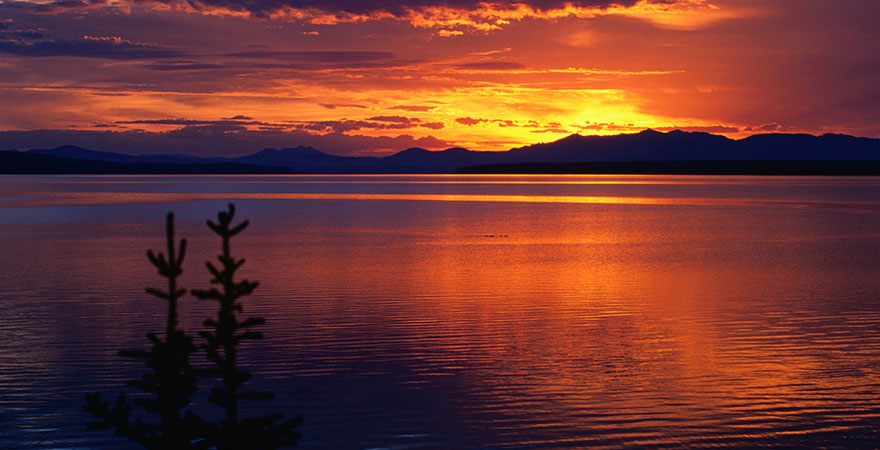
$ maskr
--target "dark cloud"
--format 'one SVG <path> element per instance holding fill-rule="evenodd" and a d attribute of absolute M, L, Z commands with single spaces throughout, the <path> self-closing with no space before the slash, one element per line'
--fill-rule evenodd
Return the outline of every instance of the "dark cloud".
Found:
<path fill-rule="evenodd" d="M 313 70 L 336 69 L 373 69 L 390 68 L 411 65 L 422 61 L 409 59 L 405 60 L 395 59 L 393 53 L 376 51 L 290 51 L 256 50 L 224 54 L 223 57 L 248 60 L 245 66 L 238 65 L 240 67 L 268 69 L 285 69 L 309 71 Z M 227 66 L 236 67 L 232 64 Z"/>
<path fill-rule="evenodd" d="M 117 121 L 116 124 L 131 124 L 154 125 L 167 125 L 190 126 L 238 125 L 271 125 L 266 123 L 255 121 L 245 116 L 237 116 L 232 118 L 217 121 L 203 120 L 197 120 L 181 118 L 149 119 L 125 121 Z"/>
<path fill-rule="evenodd" d="M 171 63 L 161 62 L 145 65 L 145 68 L 159 71 L 180 72 L 202 70 L 200 71 L 219 70 L 226 71 L 232 74 L 245 74 L 258 73 L 268 70 L 279 70 L 303 72 L 318 72 L 328 70 L 374 70 L 394 68 L 407 65 L 415 61 L 389 61 L 385 62 L 373 62 L 301 63 L 288 64 L 282 63 L 202 63 L 198 62 L 186 63 Z M 357 105 L 329 105 L 334 106 L 348 106 L 361 107 Z"/>
<path fill-rule="evenodd" d="M 74 10 L 83 10 L 95 8 L 105 7 L 107 3 L 103 0 L 87 0 L 83 1 L 73 0 L 61 0 L 59 1 L 41 3 L 37 3 L 25 1 L 11 1 L 0 3 L 0 8 L 16 9 L 21 10 L 27 10 L 32 12 L 51 13 Z"/>
<path fill-rule="evenodd" d="M 389 52 L 367 51 L 280 51 L 258 50 L 253 51 L 230 53 L 226 55 L 231 57 L 253 59 L 267 59 L 287 61 L 321 62 L 326 63 L 351 62 L 363 62 L 387 60 L 393 58 L 393 54 Z"/>
<path fill-rule="evenodd" d="M 411 112 L 425 112 L 433 110 L 437 108 L 437 106 L 420 105 L 398 105 L 386 108 L 390 110 L 397 110 Z M 319 105 L 327 109 L 346 108 L 368 109 L 368 106 L 357 104 L 348 104 L 344 103 L 340 104 L 326 103 L 319 103 Z"/>
<path fill-rule="evenodd" d="M 167 135 L 177 139 L 191 140 L 202 139 L 212 137 L 230 137 L 234 138 L 241 133 L 245 133 L 249 130 L 246 126 L 235 122 L 220 122 L 201 125 L 190 125 L 177 129 L 166 132 Z"/>
<path fill-rule="evenodd" d="M 374 116 L 367 119 L 370 120 L 382 122 L 403 123 L 410 123 L 420 121 L 416 118 L 411 118 L 400 116 Z"/>
<path fill-rule="evenodd" d="M 323 103 L 319 103 L 319 105 L 327 109 L 335 109 L 339 107 L 347 107 L 352 108 L 367 109 L 368 107 L 363 105 L 353 104 L 335 104 Z"/>
<path fill-rule="evenodd" d="M 18 40 L 41 39 L 45 39 L 50 37 L 45 30 L 39 29 L 19 29 L 17 30 L 10 30 L 3 34 L 5 34 L 12 39 Z"/>
<path fill-rule="evenodd" d="M 280 123 L 271 123 L 259 121 L 245 115 L 238 115 L 233 117 L 216 120 L 200 120 L 181 118 L 147 119 L 114 122 L 118 125 L 164 125 L 181 127 L 169 133 L 191 136 L 202 134 L 215 135 L 219 133 L 238 132 L 255 128 L 266 130 L 300 131 L 323 134 L 342 134 L 364 130 L 399 130 L 419 128 L 419 127 L 438 130 L 446 126 L 441 122 L 425 122 L 418 118 L 399 116 L 377 116 L 359 120 L 342 119 L 336 120 L 312 121 L 295 121 Z"/>
<path fill-rule="evenodd" d="M 297 122 L 290 124 L 293 128 L 321 133 L 343 133 L 365 129 L 378 129 L 385 126 L 374 122 L 370 122 L 359 120 L 353 120 L 343 119 L 341 120 L 313 121 Z"/>
<path fill-rule="evenodd" d="M 423 112 L 430 111 L 436 108 L 436 106 L 418 105 L 396 105 L 398 106 L 393 106 L 387 109 L 407 111 L 412 112 Z"/>
<path fill-rule="evenodd" d="M 527 67 L 522 64 L 513 62 L 491 61 L 487 61 L 485 62 L 479 62 L 460 64 L 453 67 L 460 69 L 477 70 L 504 71 L 509 70 L 519 70 Z"/>
<path fill-rule="evenodd" d="M 221 69 L 226 67 L 222 65 L 207 63 L 197 63 L 191 62 L 189 63 L 169 63 L 151 64 L 146 66 L 148 69 L 160 71 L 181 71 L 204 70 Z"/>
<path fill-rule="evenodd" d="M 788 126 L 776 122 L 772 122 L 756 126 L 749 126 L 743 129 L 743 131 L 752 132 L 787 132 L 800 131 L 800 129 L 796 127 Z"/>
<path fill-rule="evenodd" d="M 506 119 L 496 119 L 492 120 L 493 123 L 497 123 L 500 127 L 504 128 L 509 127 L 515 127 L 519 126 L 515 121 Z"/>
<path fill-rule="evenodd" d="M 455 121 L 460 124 L 466 125 L 467 126 L 471 126 L 476 125 L 483 122 L 487 122 L 489 120 L 487 119 L 476 119 L 468 117 L 463 117 L 465 118 L 456 118 Z"/>
<path fill-rule="evenodd" d="M 503 9 L 515 9 L 515 4 L 524 5 L 540 11 L 564 8 L 568 5 L 579 7 L 589 7 L 632 6 L 640 0 L 526 0 L 515 2 L 487 2 L 483 0 L 383 0 L 373 1 L 351 0 L 189 0 L 185 3 L 188 9 L 197 11 L 208 11 L 217 8 L 240 12 L 245 12 L 257 17 L 268 17 L 275 13 L 289 9 L 321 11 L 334 14 L 351 14 L 362 15 L 378 13 L 385 13 L 397 17 L 404 17 L 412 11 L 435 7 L 443 7 L 467 10 L 475 10 L 488 3 Z M 107 7 L 105 0 L 61 0 L 52 2 L 36 3 L 21 1 L 8 1 L 0 4 L 0 8 L 23 9 L 35 12 L 52 13 L 60 11 L 93 9 Z M 178 0 L 135 0 L 136 3 L 144 5 L 162 5 L 173 8 L 180 8 L 182 3 Z M 676 0 L 653 0 L 652 3 L 675 3 Z"/>
<path fill-rule="evenodd" d="M 419 127 L 424 127 L 432 129 L 438 129 L 443 128 L 443 124 L 439 122 L 424 123 L 421 119 L 401 116 L 376 116 L 361 120 L 352 120 L 346 119 L 322 121 L 305 121 L 291 122 L 291 127 L 298 129 L 322 133 L 345 133 L 364 129 L 373 130 L 398 130 L 411 129 Z"/>
<path fill-rule="evenodd" d="M 246 12 L 258 17 L 266 17 L 289 8 L 296 9 L 310 9 L 339 14 L 358 14 L 387 13 L 397 17 L 404 17 L 412 11 L 432 7 L 448 7 L 469 10 L 477 9 L 487 3 L 483 0 L 383 0 L 373 1 L 351 0 L 191 0 L 187 2 L 195 10 L 218 8 Z M 639 0 L 577 0 L 573 1 L 555 0 L 525 0 L 517 3 L 529 6 L 538 10 L 546 10 L 562 8 L 569 4 L 582 7 L 606 7 L 614 5 L 631 6 Z M 146 3 L 156 3 L 174 6 L 179 4 L 178 0 L 142 0 Z M 494 4 L 504 7 L 515 8 L 510 2 L 498 2 Z M 671 0 L 659 0 L 663 3 L 667 3 Z"/>
<path fill-rule="evenodd" d="M 57 56 L 95 58 L 127 60 L 177 58 L 185 56 L 183 52 L 154 44 L 133 42 L 116 36 L 84 36 L 78 39 L 61 39 L 55 38 L 41 30 L 0 30 L 0 53 L 31 57 L 52 57 Z"/>

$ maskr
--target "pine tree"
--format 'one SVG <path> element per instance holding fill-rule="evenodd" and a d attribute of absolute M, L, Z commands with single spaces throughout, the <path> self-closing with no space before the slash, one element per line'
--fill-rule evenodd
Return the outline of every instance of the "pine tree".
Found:
<path fill-rule="evenodd" d="M 149 351 L 126 350 L 118 352 L 122 356 L 144 360 L 148 370 L 139 380 L 128 381 L 128 386 L 142 390 L 146 395 L 135 398 L 130 404 L 124 393 L 119 395 L 114 405 L 102 400 L 99 393 L 87 395 L 85 410 L 92 413 L 98 421 L 89 424 L 90 428 L 101 429 L 114 429 L 117 435 L 127 437 L 150 449 L 167 449 L 172 450 L 192 448 L 196 418 L 191 412 L 181 416 L 182 409 L 190 403 L 190 399 L 196 389 L 196 377 L 190 362 L 190 355 L 197 350 L 190 338 L 178 326 L 177 302 L 187 291 L 178 287 L 177 279 L 182 273 L 182 264 L 186 248 L 186 239 L 181 240 L 178 251 L 175 244 L 173 214 L 169 213 L 166 222 L 167 257 L 161 253 L 157 255 L 150 250 L 147 254 L 149 260 L 157 268 L 160 275 L 168 280 L 167 292 L 148 287 L 145 291 L 168 302 L 168 308 L 165 333 L 165 340 L 151 332 L 146 335 L 153 345 Z M 133 410 L 133 405 L 159 417 L 151 421 L 130 417 Z"/>
<path fill-rule="evenodd" d="M 268 449 L 296 445 L 300 435 L 294 430 L 301 422 L 300 418 L 283 420 L 283 414 L 243 418 L 239 418 L 239 400 L 272 399 L 272 393 L 246 391 L 243 387 L 251 376 L 237 365 L 237 348 L 242 341 L 262 338 L 262 334 L 249 328 L 265 323 L 263 318 L 249 318 L 240 322 L 237 314 L 243 311 L 240 299 L 254 291 L 258 283 L 245 280 L 236 283 L 234 276 L 245 261 L 231 256 L 230 239 L 246 228 L 248 220 L 232 228 L 234 206 L 230 203 L 228 212 L 219 212 L 218 223 L 208 221 L 209 227 L 222 238 L 222 252 L 218 257 L 220 269 L 211 262 L 205 263 L 212 276 L 211 282 L 219 287 L 206 290 L 192 290 L 196 297 L 218 301 L 219 309 L 216 319 L 208 319 L 203 324 L 210 328 L 199 333 L 207 341 L 201 346 L 211 364 L 210 369 L 198 369 L 191 365 L 191 356 L 199 349 L 178 325 L 178 301 L 187 291 L 177 285 L 186 248 L 186 239 L 175 246 L 173 215 L 169 213 L 166 222 L 167 255 L 148 251 L 148 258 L 168 284 L 167 292 L 148 287 L 145 292 L 168 301 L 165 340 L 151 332 L 146 335 L 153 345 L 149 351 L 120 350 L 119 355 L 143 360 L 149 370 L 138 380 L 129 381 L 128 385 L 145 393 L 130 401 L 121 393 L 114 404 L 102 400 L 99 393 L 87 395 L 84 409 L 99 420 L 88 424 L 92 429 L 114 429 L 117 435 L 129 438 L 149 449 L 175 450 L 190 449 L 215 449 L 219 450 Z M 220 381 L 210 392 L 208 401 L 223 408 L 223 418 L 217 423 L 205 421 L 192 411 L 186 410 L 196 389 L 199 376 Z M 133 415 L 134 406 L 143 410 Z"/>
<path fill-rule="evenodd" d="M 250 329 L 255 326 L 263 324 L 264 318 L 252 317 L 241 321 L 238 315 L 244 311 L 240 298 L 252 293 L 259 283 L 246 280 L 235 281 L 236 272 L 246 260 L 233 257 L 230 248 L 230 240 L 248 226 L 248 220 L 233 226 L 234 205 L 229 204 L 228 212 L 220 212 L 216 223 L 208 219 L 207 224 L 222 240 L 222 252 L 218 257 L 219 267 L 208 261 L 206 266 L 212 276 L 211 283 L 217 286 L 206 290 L 192 290 L 197 298 L 218 301 L 219 307 L 216 319 L 208 319 L 203 323 L 208 329 L 199 333 L 206 341 L 204 348 L 208 358 L 215 366 L 209 375 L 218 379 L 220 384 L 210 390 L 209 401 L 223 409 L 224 415 L 219 424 L 204 424 L 205 437 L 204 446 L 221 450 L 258 449 L 272 449 L 296 444 L 300 434 L 293 429 L 301 423 L 301 418 L 283 420 L 283 414 L 272 414 L 267 416 L 240 418 L 239 400 L 256 400 L 273 398 L 269 392 L 253 392 L 243 389 L 251 374 L 238 367 L 238 347 L 243 341 L 262 339 L 262 333 Z"/>

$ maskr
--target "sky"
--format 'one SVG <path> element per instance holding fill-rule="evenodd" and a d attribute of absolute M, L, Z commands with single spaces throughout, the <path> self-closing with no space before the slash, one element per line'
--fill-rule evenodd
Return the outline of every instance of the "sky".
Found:
<path fill-rule="evenodd" d="M 435 150 L 456 146 L 477 150 L 499 150 L 558 139 L 574 133 L 603 135 L 637 132 L 645 129 L 703 131 L 739 138 L 765 132 L 841 133 L 880 138 L 880 2 L 869 0 L 610 0 L 491 2 L 468 0 L 99 0 L 23 1 L 0 0 L 0 149 L 48 148 L 66 144 L 122 153 L 176 153 L 206 156 L 239 156 L 265 149 L 308 145 L 336 155 L 384 155 L 415 146 Z"/>

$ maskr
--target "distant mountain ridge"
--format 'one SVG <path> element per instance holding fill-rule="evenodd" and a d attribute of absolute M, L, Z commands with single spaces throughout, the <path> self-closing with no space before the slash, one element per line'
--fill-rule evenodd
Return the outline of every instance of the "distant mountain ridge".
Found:
<path fill-rule="evenodd" d="M 539 162 L 543 156 L 546 162 L 674 161 L 697 160 L 716 161 L 731 160 L 880 160 L 880 139 L 858 138 L 852 136 L 828 134 L 817 136 L 802 134 L 763 134 L 735 140 L 720 135 L 698 132 L 687 132 L 676 130 L 665 133 L 649 130 L 634 134 L 624 134 L 612 136 L 588 136 L 572 135 L 551 143 L 531 145 L 510 150 L 511 156 L 509 162 Z"/>
<path fill-rule="evenodd" d="M 272 167 L 226 161 L 215 163 L 183 163 L 119 162 L 61 157 L 48 154 L 11 151 L 0 151 L 0 174 L 292 174 L 294 170 L 284 167 Z M 102 156 L 89 153 L 85 153 L 91 158 Z"/>
<path fill-rule="evenodd" d="M 458 147 L 440 151 L 412 148 L 384 157 L 362 157 L 330 155 L 312 147 L 300 146 L 278 150 L 267 148 L 253 154 L 235 158 L 205 158 L 183 155 L 133 155 L 96 151 L 70 145 L 51 149 L 36 149 L 21 153 L 119 164 L 190 165 L 240 164 L 235 170 L 250 166 L 262 171 L 281 168 L 302 173 L 453 173 L 462 169 L 493 165 L 529 164 L 545 163 L 560 164 L 646 162 L 685 162 L 714 161 L 713 167 L 724 161 L 739 161 L 738 168 L 745 161 L 880 161 L 880 139 L 864 138 L 835 134 L 816 136 L 804 134 L 760 134 L 737 140 L 709 133 L 680 131 L 660 132 L 649 129 L 638 133 L 607 136 L 583 136 L 575 134 L 553 142 L 524 146 L 501 152 L 473 151 Z M 700 165 L 690 164 L 692 171 Z"/>
<path fill-rule="evenodd" d="M 31 153 L 59 157 L 77 159 L 132 164 L 144 163 L 167 164 L 210 164 L 230 161 L 226 158 L 208 158 L 185 155 L 151 154 L 133 155 L 118 153 L 97 151 L 87 149 L 73 145 L 65 145 L 51 149 L 36 149 L 28 150 L 27 153 Z"/>

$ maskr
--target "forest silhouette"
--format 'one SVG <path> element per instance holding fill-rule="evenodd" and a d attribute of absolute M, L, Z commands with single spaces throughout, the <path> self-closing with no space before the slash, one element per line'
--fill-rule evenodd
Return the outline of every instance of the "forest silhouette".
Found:
<path fill-rule="evenodd" d="M 245 388 L 251 375 L 238 365 L 239 345 L 244 341 L 262 339 L 262 334 L 251 329 L 265 322 L 259 317 L 240 318 L 243 311 L 242 298 L 252 293 L 258 286 L 258 281 L 236 280 L 236 273 L 246 260 L 232 256 L 230 240 L 248 227 L 248 220 L 233 226 L 235 207 L 229 203 L 228 210 L 219 212 L 216 222 L 207 220 L 208 227 L 221 238 L 221 250 L 216 263 L 208 261 L 206 266 L 211 276 L 211 287 L 203 290 L 194 289 L 190 291 L 198 299 L 217 301 L 217 316 L 204 321 L 199 344 L 178 325 L 178 302 L 188 291 L 178 285 L 186 249 L 186 240 L 175 241 L 173 213 L 168 213 L 166 223 L 167 254 L 147 252 L 148 259 L 167 282 L 167 291 L 148 287 L 145 292 L 167 301 L 168 309 L 164 337 L 151 332 L 146 335 L 152 345 L 149 350 L 121 350 L 119 356 L 143 360 L 147 369 L 140 379 L 128 381 L 127 386 L 142 391 L 131 400 L 122 392 L 113 403 L 102 399 L 99 393 L 87 394 L 85 411 L 91 413 L 97 420 L 88 424 L 91 429 L 113 429 L 116 435 L 125 437 L 149 449 L 216 449 L 220 450 L 269 449 L 296 445 L 300 435 L 295 429 L 301 422 L 301 418 L 284 419 L 284 414 L 278 413 L 264 416 L 242 417 L 239 407 L 241 400 L 265 400 L 274 397 L 271 392 L 254 392 Z M 207 401 L 222 411 L 221 417 L 215 421 L 203 418 L 192 406 L 192 397 L 203 384 L 211 384 Z M 194 356 L 205 356 L 204 364 L 193 363 Z"/>

